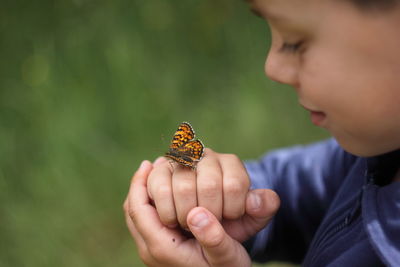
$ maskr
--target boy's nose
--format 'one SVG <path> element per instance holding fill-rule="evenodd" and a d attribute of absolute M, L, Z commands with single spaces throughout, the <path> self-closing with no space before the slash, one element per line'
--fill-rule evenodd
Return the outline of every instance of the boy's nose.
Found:
<path fill-rule="evenodd" d="M 297 86 L 298 80 L 298 62 L 294 58 L 290 58 L 290 55 L 282 54 L 278 52 L 274 52 L 270 51 L 267 57 L 265 64 L 265 74 L 271 79 L 275 81 L 293 86 Z"/>

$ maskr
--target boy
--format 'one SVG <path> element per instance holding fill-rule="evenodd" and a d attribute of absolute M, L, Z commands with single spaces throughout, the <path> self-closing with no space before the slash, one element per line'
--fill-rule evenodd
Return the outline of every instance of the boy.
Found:
<path fill-rule="evenodd" d="M 144 161 L 134 176 L 130 191 L 124 205 L 128 227 L 136 242 L 142 261 L 151 266 L 251 266 L 251 260 L 282 260 L 301 263 L 305 266 L 400 266 L 400 178 L 400 52 L 400 2 L 395 0 L 251 0 L 252 10 L 267 20 L 272 31 L 272 44 L 265 66 L 267 76 L 279 82 L 292 85 L 298 95 L 299 103 L 309 112 L 313 123 L 328 130 L 335 139 L 307 146 L 281 150 L 270 153 L 258 162 L 250 162 L 244 167 L 237 156 L 217 153 L 206 148 L 204 158 L 199 162 L 196 171 L 170 165 L 163 157 L 152 163 Z M 187 237 L 179 230 L 178 224 L 192 232 L 194 238 Z"/>

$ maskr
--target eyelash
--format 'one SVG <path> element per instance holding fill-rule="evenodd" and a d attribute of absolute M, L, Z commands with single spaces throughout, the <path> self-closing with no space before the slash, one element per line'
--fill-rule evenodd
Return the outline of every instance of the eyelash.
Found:
<path fill-rule="evenodd" d="M 281 52 L 288 52 L 293 53 L 298 52 L 301 47 L 303 43 L 301 40 L 300 42 L 292 43 L 290 43 L 284 42 L 279 50 Z"/>

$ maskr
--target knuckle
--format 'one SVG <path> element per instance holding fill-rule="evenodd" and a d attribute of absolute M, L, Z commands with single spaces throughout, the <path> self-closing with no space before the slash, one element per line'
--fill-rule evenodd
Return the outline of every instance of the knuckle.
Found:
<path fill-rule="evenodd" d="M 216 178 L 211 178 L 209 177 L 211 176 L 207 177 L 207 181 L 200 183 L 199 184 L 198 192 L 202 195 L 208 197 L 215 196 L 215 194 L 219 192 L 220 189 L 221 191 L 220 184 Z M 209 178 L 211 179 L 208 179 Z"/>
<path fill-rule="evenodd" d="M 226 160 L 237 162 L 241 162 L 240 158 L 235 154 L 223 154 L 223 156 L 225 159 Z"/>
<path fill-rule="evenodd" d="M 158 186 L 155 193 L 157 194 L 155 196 L 159 198 L 163 198 L 170 197 L 172 194 L 172 188 L 170 186 L 166 185 L 162 185 Z"/>
<path fill-rule="evenodd" d="M 238 180 L 239 179 L 234 178 L 232 179 L 230 179 L 224 182 L 224 191 L 231 196 L 240 196 L 243 192 L 247 192 L 248 189 L 245 183 Z"/>
<path fill-rule="evenodd" d="M 194 191 L 194 184 L 187 182 L 179 182 L 174 188 L 174 192 L 175 192 L 180 195 L 191 195 Z"/>

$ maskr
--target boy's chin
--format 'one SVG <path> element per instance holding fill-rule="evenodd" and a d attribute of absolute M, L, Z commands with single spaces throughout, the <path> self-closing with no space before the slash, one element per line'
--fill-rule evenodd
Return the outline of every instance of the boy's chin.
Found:
<path fill-rule="evenodd" d="M 342 148 L 347 152 L 353 155 L 361 157 L 372 157 L 377 156 L 394 151 L 400 149 L 400 146 L 396 146 L 387 144 L 383 144 L 383 142 L 374 142 L 376 143 L 368 142 L 361 142 L 357 140 L 350 140 L 352 141 L 345 140 L 341 140 L 337 138 L 338 139 L 336 139 Z"/>

